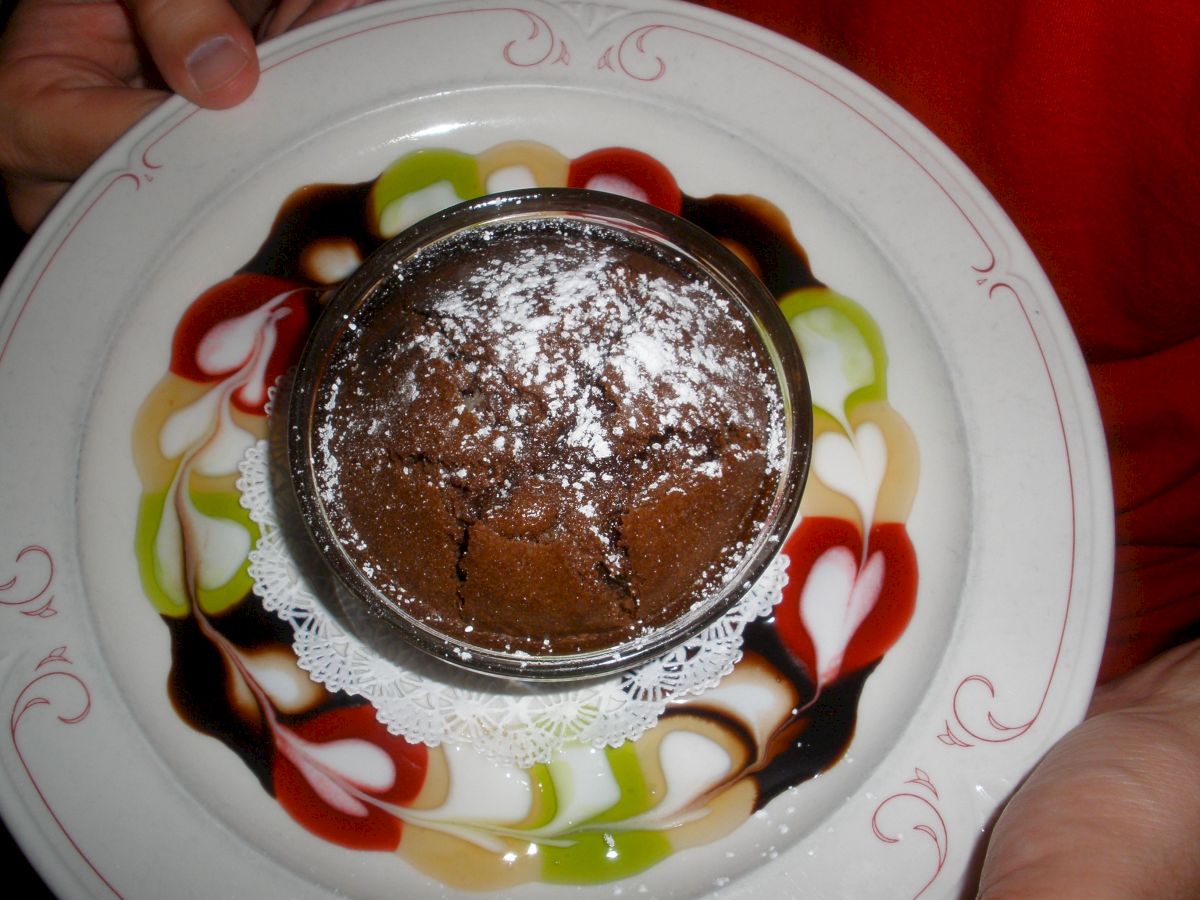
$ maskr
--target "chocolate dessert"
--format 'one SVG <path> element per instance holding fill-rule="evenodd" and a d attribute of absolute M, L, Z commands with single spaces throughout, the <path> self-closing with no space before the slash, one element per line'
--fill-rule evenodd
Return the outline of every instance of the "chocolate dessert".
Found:
<path fill-rule="evenodd" d="M 419 621 L 468 644 L 510 652 L 564 654 L 607 648 L 662 627 L 722 587 L 762 528 L 783 466 L 783 415 L 777 377 L 752 319 L 740 304 L 680 259 L 664 258 L 600 226 L 541 221 L 467 232 L 403 267 L 347 327 L 315 398 L 313 461 L 318 492 L 343 551 L 381 592 Z"/>

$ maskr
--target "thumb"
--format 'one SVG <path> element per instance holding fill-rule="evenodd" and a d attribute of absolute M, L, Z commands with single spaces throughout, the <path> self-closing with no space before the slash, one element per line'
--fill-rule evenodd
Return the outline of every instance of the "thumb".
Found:
<path fill-rule="evenodd" d="M 173 90 L 200 106 L 216 109 L 231 107 L 246 99 L 258 83 L 259 67 L 254 41 L 248 26 L 226 0 L 126 0 L 137 30 L 162 77 Z"/>
<path fill-rule="evenodd" d="M 1040 897 L 1057 898 L 1200 897 L 1200 754 L 1200 640 L 1170 650 L 1099 693 L 1090 717 L 1053 747 L 1010 801 L 996 823 L 980 877 L 980 896 L 987 899 Z"/>

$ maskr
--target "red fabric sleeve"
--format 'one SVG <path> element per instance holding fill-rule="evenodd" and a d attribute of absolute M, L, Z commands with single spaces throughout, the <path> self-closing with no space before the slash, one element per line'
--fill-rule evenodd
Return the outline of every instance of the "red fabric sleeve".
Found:
<path fill-rule="evenodd" d="M 1008 213 L 1041 261 L 1077 332 L 1098 394 L 1111 456 L 1117 517 L 1117 564 L 1112 621 L 1100 679 L 1117 675 L 1180 640 L 1200 634 L 1200 247 L 1200 5 L 1189 2 L 1097 4 L 1085 0 L 967 4 L 951 0 L 819 0 L 802 4 L 775 0 L 706 0 L 706 5 L 746 18 L 802 42 L 861 76 L 915 115 L 972 168 Z"/>

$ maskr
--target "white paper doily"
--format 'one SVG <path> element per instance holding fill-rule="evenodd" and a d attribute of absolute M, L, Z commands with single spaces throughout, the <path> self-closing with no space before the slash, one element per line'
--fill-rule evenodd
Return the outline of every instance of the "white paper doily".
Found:
<path fill-rule="evenodd" d="M 613 676 L 566 686 L 510 682 L 462 671 L 396 641 L 387 643 L 387 658 L 362 638 L 378 620 L 339 600 L 346 594 L 308 551 L 307 541 L 281 527 L 280 522 L 298 521 L 297 516 L 279 512 L 290 495 L 278 481 L 287 470 L 271 463 L 267 440 L 248 449 L 240 466 L 241 502 L 262 533 L 250 556 L 249 573 L 265 607 L 292 626 L 298 665 L 328 689 L 362 697 L 374 704 L 379 720 L 393 733 L 433 747 L 443 743 L 471 745 L 486 756 L 524 767 L 549 760 L 567 743 L 612 747 L 636 738 L 656 723 L 670 701 L 699 694 L 715 686 L 740 660 L 744 627 L 750 622 L 771 612 L 787 581 L 787 558 L 780 554 L 737 606 L 694 638 L 633 669 Z"/>

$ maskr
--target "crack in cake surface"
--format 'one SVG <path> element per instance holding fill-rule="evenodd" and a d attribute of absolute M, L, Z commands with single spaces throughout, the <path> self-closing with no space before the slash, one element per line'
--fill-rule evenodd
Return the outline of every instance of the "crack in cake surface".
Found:
<path fill-rule="evenodd" d="M 371 310 L 325 386 L 316 465 L 322 496 L 335 499 L 330 517 L 350 557 L 405 609 L 469 644 L 534 652 L 575 652 L 613 645 L 674 620 L 719 584 L 759 532 L 774 486 L 782 415 L 775 376 L 746 311 L 712 285 L 672 263 L 594 233 L 513 230 L 416 265 L 393 285 L 389 302 Z"/>

